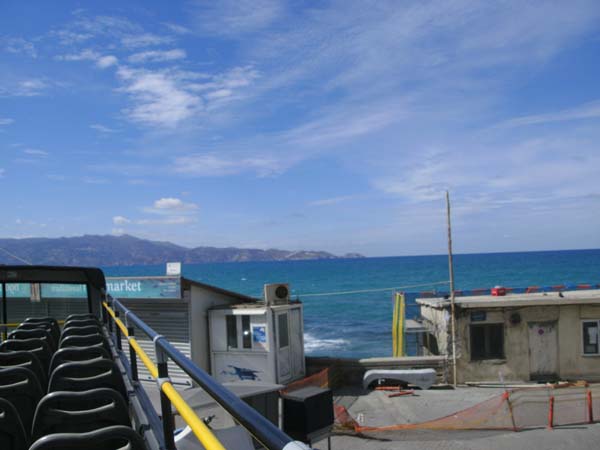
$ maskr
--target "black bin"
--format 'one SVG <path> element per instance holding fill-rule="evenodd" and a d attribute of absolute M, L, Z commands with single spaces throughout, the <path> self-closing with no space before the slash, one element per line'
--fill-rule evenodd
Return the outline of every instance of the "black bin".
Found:
<path fill-rule="evenodd" d="M 284 430 L 289 436 L 297 440 L 309 443 L 316 432 L 325 432 L 332 426 L 334 421 L 333 404 L 333 398 L 331 390 L 317 387 L 307 387 L 282 395 L 283 405 L 284 421 L 283 419 Z"/>

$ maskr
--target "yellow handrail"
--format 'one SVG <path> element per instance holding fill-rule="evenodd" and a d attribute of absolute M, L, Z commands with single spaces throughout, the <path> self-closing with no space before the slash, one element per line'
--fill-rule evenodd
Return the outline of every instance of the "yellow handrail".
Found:
<path fill-rule="evenodd" d="M 140 347 L 137 341 L 132 337 L 128 337 L 130 346 L 134 349 L 135 353 L 139 356 L 141 360 L 147 368 L 154 379 L 158 378 L 158 371 L 157 367 L 151 360 L 144 350 Z"/>
<path fill-rule="evenodd" d="M 168 380 L 161 385 L 161 389 L 179 412 L 183 420 L 188 424 L 195 435 L 204 447 L 208 450 L 226 450 L 213 433 L 184 400 Z M 140 346 L 136 339 L 128 333 L 127 328 L 108 305 L 106 302 L 102 302 L 103 306 L 114 320 L 128 340 L 129 344 L 147 368 L 154 379 L 158 378 L 158 369 L 144 350 Z"/>
<path fill-rule="evenodd" d="M 223 446 L 217 439 L 210 429 L 206 425 L 196 414 L 175 389 L 169 381 L 162 384 L 162 390 L 167 396 L 171 402 L 179 412 L 184 421 L 189 425 L 195 435 L 205 448 L 217 450 L 226 450 Z"/>

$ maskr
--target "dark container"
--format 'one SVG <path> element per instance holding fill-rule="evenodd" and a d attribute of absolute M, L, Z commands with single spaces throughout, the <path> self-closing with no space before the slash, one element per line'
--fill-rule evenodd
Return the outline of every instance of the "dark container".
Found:
<path fill-rule="evenodd" d="M 308 442 L 311 440 L 311 435 L 319 431 L 323 431 L 332 426 L 334 421 L 333 404 L 333 398 L 331 390 L 317 387 L 307 387 L 282 395 L 283 401 L 284 423 L 284 431 L 291 437 L 299 441 Z"/>

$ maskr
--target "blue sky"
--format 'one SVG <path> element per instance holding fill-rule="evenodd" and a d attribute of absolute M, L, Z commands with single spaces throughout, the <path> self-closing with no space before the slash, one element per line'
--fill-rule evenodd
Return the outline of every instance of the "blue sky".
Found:
<path fill-rule="evenodd" d="M 3 1 L 0 9 L 0 186 L 2 194 L 1 237 L 60 236 L 125 233 L 192 246 L 202 245 L 327 250 L 337 253 L 356 251 L 370 256 L 440 253 L 445 252 L 445 188 L 453 198 L 454 244 L 457 252 L 476 252 L 600 247 L 600 3 L 595 0 L 551 1 L 326 1 L 228 0 L 224 1 L 31 2 Z"/>

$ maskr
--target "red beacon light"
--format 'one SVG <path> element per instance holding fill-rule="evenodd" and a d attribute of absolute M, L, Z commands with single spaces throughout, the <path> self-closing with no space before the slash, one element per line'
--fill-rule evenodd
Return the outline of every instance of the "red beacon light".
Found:
<path fill-rule="evenodd" d="M 494 296 L 505 296 L 507 291 L 505 287 L 497 286 L 491 289 L 491 295 Z"/>

